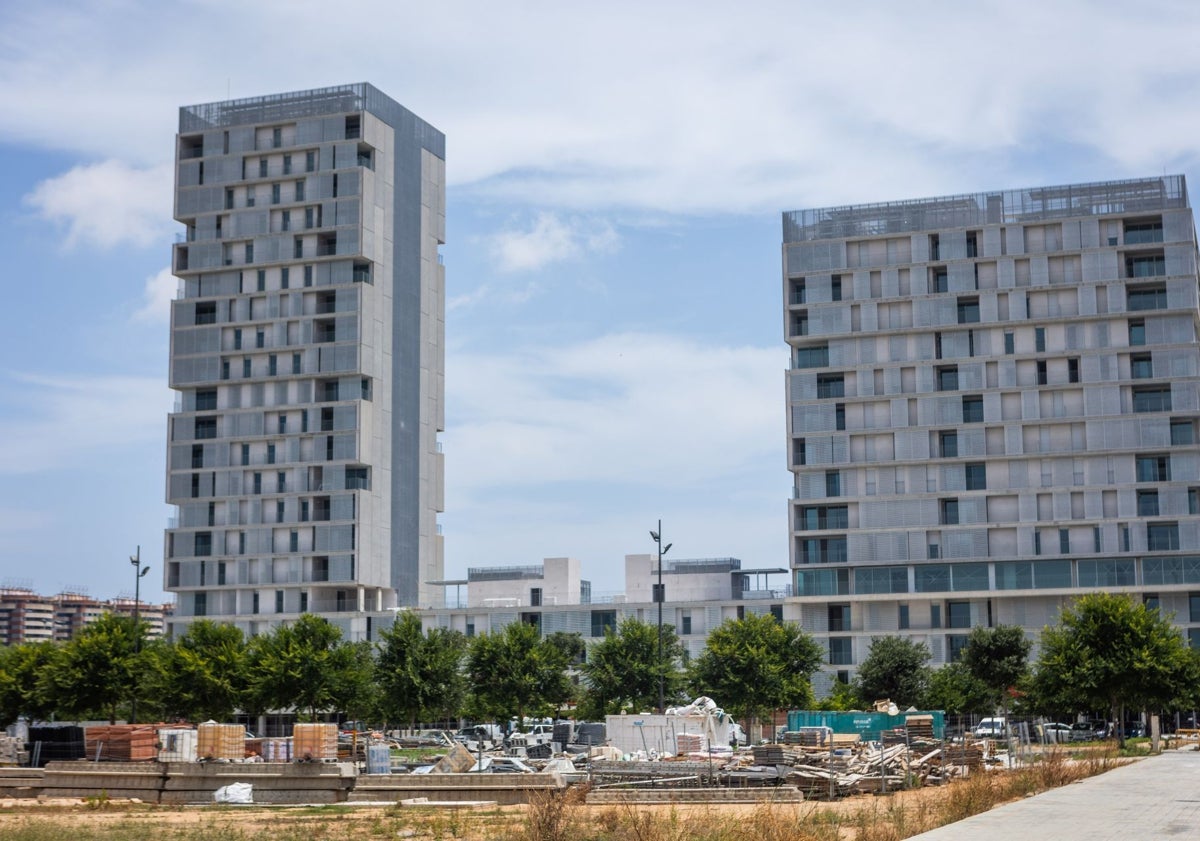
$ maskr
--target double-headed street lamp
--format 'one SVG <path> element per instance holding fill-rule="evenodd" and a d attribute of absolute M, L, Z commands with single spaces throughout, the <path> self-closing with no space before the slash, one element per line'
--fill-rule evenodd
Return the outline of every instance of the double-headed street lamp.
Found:
<path fill-rule="evenodd" d="M 658 644 L 658 652 L 657 656 L 659 676 L 658 685 L 658 710 L 660 714 L 665 712 L 664 687 L 664 681 L 665 669 L 663 659 L 663 603 L 665 594 L 663 584 L 662 556 L 670 550 L 672 544 L 663 545 L 661 536 L 662 532 L 661 519 L 658 519 L 658 530 L 651 530 L 650 535 L 657 545 L 657 584 L 655 590 L 655 600 L 658 604 L 657 618 Z"/>
<path fill-rule="evenodd" d="M 129 559 L 135 570 L 135 601 L 133 613 L 135 640 L 135 655 L 140 653 L 141 634 L 139 609 L 140 603 L 140 581 L 150 570 L 149 565 L 142 567 L 140 560 L 140 545 L 138 545 L 136 554 Z M 137 689 L 135 676 L 134 690 L 131 707 L 130 723 L 136 723 L 136 703 Z"/>

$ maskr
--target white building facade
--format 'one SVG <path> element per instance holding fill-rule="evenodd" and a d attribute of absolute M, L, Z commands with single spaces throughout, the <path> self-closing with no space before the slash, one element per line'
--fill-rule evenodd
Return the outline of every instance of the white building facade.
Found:
<path fill-rule="evenodd" d="M 1182 175 L 793 212 L 783 215 L 784 330 L 793 360 L 786 376 L 788 451 L 794 486 L 789 515 L 795 596 L 786 611 L 827 646 L 830 664 L 822 682 L 851 677 L 876 636 L 901 634 L 929 644 L 935 665 L 955 660 L 972 626 L 1016 623 L 1035 636 L 1073 597 L 1098 590 L 1130 592 L 1172 614 L 1184 633 L 1200 642 L 1200 355 L 1196 237 Z"/>
<path fill-rule="evenodd" d="M 367 83 L 180 108 L 174 217 L 186 227 L 172 255 L 181 294 L 172 304 L 170 386 L 177 391 L 176 409 L 169 417 L 167 499 L 178 514 L 165 535 L 164 586 L 178 598 L 172 633 L 199 616 L 233 623 L 252 634 L 308 612 L 324 615 L 354 640 L 370 634 L 368 614 L 402 605 L 433 604 L 442 591 L 425 583 L 442 578 L 442 549 L 436 515 L 442 508 L 442 457 L 436 435 L 444 427 L 444 271 L 438 249 L 444 241 L 444 135 Z"/>

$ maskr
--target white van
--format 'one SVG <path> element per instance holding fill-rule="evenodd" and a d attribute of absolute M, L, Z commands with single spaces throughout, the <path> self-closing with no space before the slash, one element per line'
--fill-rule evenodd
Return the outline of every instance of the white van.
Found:
<path fill-rule="evenodd" d="M 1006 734 L 1006 721 L 1004 717 L 989 717 L 981 720 L 979 724 L 973 731 L 973 736 L 977 738 L 1000 739 L 1005 738 Z"/>

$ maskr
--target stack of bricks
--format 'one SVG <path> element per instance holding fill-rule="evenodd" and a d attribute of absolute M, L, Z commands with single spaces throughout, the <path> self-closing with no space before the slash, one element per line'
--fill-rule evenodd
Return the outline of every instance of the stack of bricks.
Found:
<path fill-rule="evenodd" d="M 145 761 L 157 759 L 157 725 L 115 725 L 93 726 L 85 728 L 85 749 L 87 758 L 114 761 Z"/>

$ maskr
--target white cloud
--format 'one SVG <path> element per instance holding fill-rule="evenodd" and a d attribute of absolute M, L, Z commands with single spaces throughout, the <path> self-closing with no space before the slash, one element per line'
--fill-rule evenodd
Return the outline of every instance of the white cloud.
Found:
<path fill-rule="evenodd" d="M 735 472 L 765 453 L 783 453 L 784 424 L 779 403 L 781 372 L 787 361 L 784 349 L 719 347 L 666 336 L 626 333 L 564 346 L 533 347 L 507 353 L 451 354 L 448 358 L 448 400 L 453 414 L 446 437 L 449 461 L 470 467 L 447 484 L 468 493 L 494 487 L 577 481 L 626 482 L 651 486 L 675 486 L 682 482 L 708 482 Z"/>
<path fill-rule="evenodd" d="M 578 217 L 564 218 L 557 214 L 543 211 L 537 214 L 528 229 L 511 228 L 491 236 L 487 244 L 501 271 L 508 272 L 535 271 L 557 262 L 572 260 L 589 253 L 610 252 L 618 246 L 619 236 L 611 224 L 598 220 L 586 220 Z"/>
<path fill-rule="evenodd" d="M 76 166 L 63 174 L 40 182 L 24 199 L 40 216 L 67 229 L 66 244 L 68 248 L 86 244 L 106 249 L 127 245 L 143 247 L 166 241 L 173 224 L 170 217 L 172 172 L 170 167 L 162 165 L 142 169 L 117 160 L 107 160 L 99 163 Z"/>
<path fill-rule="evenodd" d="M 160 377 L 122 377 L 64 376 L 45 377 L 11 373 L 3 387 L 4 402 L 0 404 L 0 439 L 5 445 L 0 451 L 0 475 L 34 473 L 70 466 L 82 469 L 84 461 L 113 458 L 113 449 L 133 444 L 143 447 L 161 447 L 167 414 L 171 408 L 173 397 Z"/>
<path fill-rule="evenodd" d="M 179 281 L 171 272 L 168 266 L 145 280 L 143 306 L 132 315 L 131 321 L 154 325 L 165 324 L 169 321 L 170 306 L 176 295 Z"/>
<path fill-rule="evenodd" d="M 642 208 L 680 212 L 743 212 L 992 188 L 1055 177 L 1114 177 L 1187 167 L 1200 159 L 1200 115 L 1190 102 L 1200 79 L 1200 54 L 1191 44 L 1200 20 L 1198 4 L 1015 0 L 966 5 L 950 14 L 936 2 L 905 5 L 869 0 L 852 6 L 763 0 L 738 5 L 697 2 L 518 5 L 447 2 L 415 11 L 408 3 L 360 4 L 358 14 L 332 19 L 310 4 L 216 0 L 184 5 L 128 1 L 118 16 L 88 5 L 9 4 L 0 11 L 0 137 L 144 164 L 169 158 L 176 105 L 301 88 L 366 77 L 448 134 L 450 183 L 487 196 L 561 208 Z M 329 52 L 318 66 L 297 66 L 291 54 L 293 44 L 352 40 L 357 49 Z M 286 12 L 290 37 L 265 41 L 257 36 Z M 216 67 L 220 72 L 179 76 L 178 67 Z"/>

